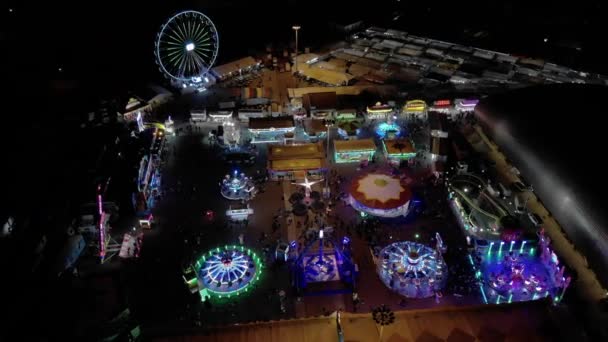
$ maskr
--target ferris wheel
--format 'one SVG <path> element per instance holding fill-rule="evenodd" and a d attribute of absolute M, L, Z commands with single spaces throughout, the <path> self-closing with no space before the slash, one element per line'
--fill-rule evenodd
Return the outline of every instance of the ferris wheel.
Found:
<path fill-rule="evenodd" d="M 170 18 L 161 28 L 155 44 L 155 51 L 156 61 L 162 73 L 173 82 L 181 84 L 185 87 L 202 83 L 206 74 L 212 66 L 217 56 L 219 45 L 219 39 L 217 31 L 212 21 L 205 14 L 195 11 L 183 11 Z"/>

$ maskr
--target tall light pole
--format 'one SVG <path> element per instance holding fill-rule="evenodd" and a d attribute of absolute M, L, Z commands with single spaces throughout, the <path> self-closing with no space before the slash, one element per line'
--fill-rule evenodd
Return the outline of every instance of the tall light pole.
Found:
<path fill-rule="evenodd" d="M 325 176 L 325 187 L 327 192 L 329 193 L 329 178 L 330 174 L 329 169 L 329 164 L 331 163 L 330 148 L 330 129 L 333 125 L 330 123 L 326 123 L 327 131 L 327 139 L 326 158 L 328 166 L 328 171 Z"/>
<path fill-rule="evenodd" d="M 294 57 L 295 63 L 295 72 L 296 74 L 298 70 L 297 65 L 298 47 L 298 32 L 301 27 L 299 25 L 295 25 L 291 27 L 295 32 L 295 59 Z"/>

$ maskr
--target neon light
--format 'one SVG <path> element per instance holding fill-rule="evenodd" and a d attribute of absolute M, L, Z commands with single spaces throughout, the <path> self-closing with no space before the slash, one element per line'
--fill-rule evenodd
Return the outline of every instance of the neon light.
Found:
<path fill-rule="evenodd" d="M 515 241 L 511 241 L 510 244 L 509 252 L 513 252 L 512 251 Z"/>
<path fill-rule="evenodd" d="M 513 295 L 512 293 L 509 295 L 508 302 L 510 305 L 512 302 Z"/>
<path fill-rule="evenodd" d="M 484 290 L 483 287 L 484 286 L 480 284 L 479 287 L 480 287 L 480 291 L 481 293 L 485 304 L 488 304 L 488 300 Z"/>
<path fill-rule="evenodd" d="M 523 240 L 519 250 L 519 253 L 522 254 L 526 243 L 525 239 L 524 242 Z"/>
<path fill-rule="evenodd" d="M 500 300 L 501 296 L 499 294 L 497 297 L 496 304 L 499 305 L 500 304 Z"/>
<path fill-rule="evenodd" d="M 529 255 L 532 256 L 533 256 L 535 251 L 534 247 L 531 247 L 529 251 Z"/>
<path fill-rule="evenodd" d="M 102 197 L 100 192 L 97 199 L 98 201 L 99 226 L 99 230 L 100 238 L 99 244 L 100 246 L 100 250 L 99 252 L 102 259 L 102 261 L 106 254 L 105 246 L 106 242 L 105 235 L 105 228 L 104 224 L 105 218 L 105 213 L 103 212 L 102 205 Z M 97 190 L 101 191 L 101 186 L 99 186 Z"/>
<path fill-rule="evenodd" d="M 471 255 L 469 253 L 468 257 L 470 262 L 470 264 L 474 266 L 474 263 Z"/>
<path fill-rule="evenodd" d="M 500 256 L 502 252 L 502 248 L 504 244 L 504 241 L 501 241 L 498 253 L 499 257 Z"/>
<path fill-rule="evenodd" d="M 487 253 L 488 257 L 491 253 L 491 251 L 494 244 L 494 242 L 492 242 L 491 241 L 490 246 Z"/>
<path fill-rule="evenodd" d="M 248 255 L 250 260 L 255 264 L 255 268 L 249 271 L 253 273 L 246 283 L 235 289 L 229 289 L 233 285 L 228 285 L 228 288 L 214 289 L 206 286 L 206 292 L 219 298 L 227 297 L 229 298 L 234 295 L 238 296 L 243 292 L 248 292 L 248 288 L 258 280 L 262 272 L 262 265 L 258 256 L 252 251 L 241 246 L 231 245 L 225 245 L 223 251 L 226 253 L 240 250 L 242 253 L 231 254 L 233 258 L 226 262 L 223 260 L 221 255 L 217 255 L 213 256 L 214 250 L 219 252 L 220 247 L 210 251 L 211 258 L 207 260 L 202 256 L 196 266 L 200 265 L 198 271 L 199 277 L 204 277 L 200 280 L 204 284 L 208 283 L 213 284 L 221 282 L 222 285 L 226 285 L 232 282 L 236 283 L 244 276 L 248 269 L 249 262 L 242 256 Z M 206 299 L 200 298 L 204 301 Z"/>
<path fill-rule="evenodd" d="M 434 102 L 434 106 L 449 106 L 451 102 L 450 101 L 450 100 L 445 99 L 443 100 L 438 100 Z"/>

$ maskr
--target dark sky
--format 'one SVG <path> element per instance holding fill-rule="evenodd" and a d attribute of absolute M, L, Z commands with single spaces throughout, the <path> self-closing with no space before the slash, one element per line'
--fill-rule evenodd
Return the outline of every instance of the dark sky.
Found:
<path fill-rule="evenodd" d="M 27 79 L 27 83 L 40 79 L 59 77 L 90 80 L 94 79 L 110 84 L 132 82 L 142 78 L 154 80 L 154 61 L 152 51 L 155 34 L 164 20 L 179 10 L 192 9 L 203 11 L 216 23 L 221 39 L 220 61 L 241 56 L 249 47 L 257 47 L 267 41 L 291 39 L 290 24 L 297 21 L 303 25 L 302 36 L 304 43 L 312 43 L 323 38 L 323 30 L 330 18 L 365 18 L 384 26 L 398 26 L 414 33 L 429 34 L 446 39 L 466 40 L 465 28 L 475 32 L 482 29 L 490 30 L 491 34 L 487 39 L 475 42 L 504 50 L 534 55 L 551 53 L 547 47 L 575 43 L 583 48 L 582 53 L 602 48 L 604 21 L 607 6 L 604 1 L 586 0 L 563 4 L 553 1 L 481 1 L 447 2 L 435 0 L 417 1 L 378 0 L 367 2 L 310 0 L 306 1 L 285 0 L 253 1 L 236 0 L 226 1 L 160 1 L 156 2 L 130 1 L 60 1 L 36 3 L 10 0 L 1 8 L 0 38 L 3 45 L 7 47 L 9 67 L 2 70 L 14 78 Z M 602 68 L 594 53 L 589 53 L 590 57 L 579 58 L 586 65 Z M 550 44 L 540 44 L 545 36 L 550 38 Z M 391 20 L 397 12 L 402 14 L 398 21 Z M 63 74 L 57 75 L 58 67 L 63 67 Z M 555 58 L 560 59 L 564 53 L 555 53 Z"/>

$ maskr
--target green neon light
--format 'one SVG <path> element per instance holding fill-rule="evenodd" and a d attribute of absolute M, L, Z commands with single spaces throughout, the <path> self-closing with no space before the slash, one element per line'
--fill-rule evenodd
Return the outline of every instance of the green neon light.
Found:
<path fill-rule="evenodd" d="M 247 253 L 251 257 L 254 262 L 255 266 L 255 273 L 250 282 L 242 288 L 231 291 L 223 291 L 221 292 L 215 291 L 209 288 L 204 288 L 198 292 L 201 294 L 201 300 L 205 302 L 205 297 L 211 295 L 217 296 L 217 298 L 229 298 L 234 295 L 239 296 L 243 292 L 248 292 L 248 288 L 253 285 L 257 280 L 258 282 L 262 273 L 263 265 L 256 253 L 249 249 L 242 246 L 230 245 L 232 246 L 225 245 L 224 248 L 226 250 L 240 250 Z M 220 247 L 216 247 L 215 251 L 220 252 Z M 209 255 L 212 255 L 214 250 L 210 250 Z M 204 260 L 199 269 L 204 265 Z M 198 278 L 192 279 L 198 281 Z"/>

